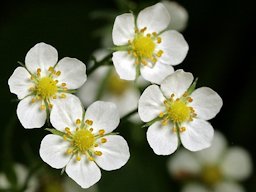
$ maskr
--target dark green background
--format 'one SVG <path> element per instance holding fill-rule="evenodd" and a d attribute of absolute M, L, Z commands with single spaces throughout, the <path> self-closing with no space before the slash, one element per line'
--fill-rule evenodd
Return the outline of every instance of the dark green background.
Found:
<path fill-rule="evenodd" d="M 186 1 L 178 1 L 189 11 L 189 21 L 187 29 L 183 33 L 190 47 L 189 53 L 183 64 L 179 65 L 174 69 L 182 68 L 199 77 L 198 86 L 207 86 L 212 88 L 220 94 L 224 102 L 223 108 L 216 118 L 211 121 L 214 127 L 224 133 L 231 145 L 244 147 L 249 151 L 255 162 L 256 154 L 255 136 L 256 132 L 255 120 L 256 110 L 256 71 L 255 62 L 256 58 L 255 39 L 255 9 L 251 1 L 235 0 L 200 0 Z M 7 82 L 14 70 L 18 66 L 17 61 L 23 61 L 28 50 L 38 42 L 43 42 L 53 45 L 58 51 L 60 59 L 66 56 L 75 57 L 87 63 L 92 52 L 100 46 L 100 40 L 95 31 L 105 26 L 106 21 L 113 22 L 105 16 L 106 20 L 101 19 L 93 20 L 90 13 L 99 10 L 112 10 L 114 15 L 130 11 L 126 5 L 121 3 L 123 10 L 119 10 L 116 1 L 68 1 L 64 0 L 60 1 L 21 1 L 2 1 L 0 5 L 0 88 L 1 92 L 0 107 L 1 116 L 0 137 L 1 146 L 0 159 L 0 169 L 4 170 L 10 159 L 30 165 L 34 158 L 40 160 L 38 152 L 40 141 L 47 132 L 42 129 L 25 130 L 16 119 L 16 96 L 10 93 Z M 135 192 L 178 191 L 179 187 L 170 177 L 166 170 L 166 160 L 169 158 L 155 155 L 148 145 L 145 136 L 146 129 L 124 122 L 117 130 L 128 140 L 131 152 L 131 158 L 127 165 L 120 170 L 109 172 L 103 171 L 103 176 L 99 183 L 99 188 L 103 191 L 131 191 Z M 256 187 L 256 177 L 254 173 L 244 184 L 248 191 L 254 191 Z M 141 9 L 158 1 L 137 1 Z"/>

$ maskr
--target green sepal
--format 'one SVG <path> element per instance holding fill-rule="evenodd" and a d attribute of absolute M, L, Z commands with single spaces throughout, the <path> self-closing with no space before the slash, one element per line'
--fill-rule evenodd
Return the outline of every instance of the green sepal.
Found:
<path fill-rule="evenodd" d="M 65 133 L 60 131 L 53 128 L 45 128 L 45 130 L 46 130 L 52 133 L 52 134 L 61 136 L 61 137 L 65 135 Z"/>
<path fill-rule="evenodd" d="M 195 89 L 198 79 L 197 77 L 195 80 L 190 86 L 187 91 L 188 95 L 190 95 Z"/>
<path fill-rule="evenodd" d="M 161 119 L 161 117 L 157 117 L 152 120 L 143 125 L 142 128 L 149 127 L 150 126 L 157 121 L 160 121 Z"/>

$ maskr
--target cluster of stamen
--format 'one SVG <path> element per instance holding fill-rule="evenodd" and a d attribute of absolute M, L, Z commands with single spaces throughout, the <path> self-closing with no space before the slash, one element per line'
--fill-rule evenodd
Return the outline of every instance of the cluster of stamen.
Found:
<path fill-rule="evenodd" d="M 105 131 L 104 129 L 99 130 L 96 134 L 94 132 L 93 134 L 93 129 L 92 124 L 93 126 L 93 121 L 87 119 L 87 120 L 83 122 L 79 119 L 77 119 L 75 123 L 76 123 L 76 130 L 72 133 L 68 127 L 65 128 L 65 134 L 63 135 L 63 139 L 70 142 L 70 147 L 67 149 L 66 154 L 69 155 L 74 155 L 76 156 L 76 160 L 79 161 L 81 160 L 81 156 L 84 155 L 86 156 L 88 160 L 93 161 L 94 161 L 96 156 L 102 156 L 103 153 L 99 150 L 97 150 L 97 147 L 107 142 L 107 139 L 104 137 Z"/>
<path fill-rule="evenodd" d="M 38 101 L 41 101 L 42 103 L 40 107 L 41 110 L 45 110 L 47 106 L 50 110 L 53 106 L 49 99 L 57 99 L 57 92 L 64 92 L 58 95 L 59 98 L 66 98 L 66 94 L 64 93 L 68 90 L 67 88 L 67 84 L 63 82 L 59 85 L 56 85 L 59 83 L 57 79 L 54 78 L 61 76 L 61 71 L 55 71 L 53 67 L 49 67 L 48 72 L 47 70 L 48 74 L 46 76 L 42 76 L 41 71 L 42 73 L 41 68 L 37 68 L 36 74 L 31 75 L 31 80 L 33 81 L 34 85 L 29 90 L 34 97 L 32 98 L 31 103 L 34 103 Z"/>
<path fill-rule="evenodd" d="M 163 126 L 167 125 L 169 121 L 171 121 L 173 125 L 172 131 L 175 132 L 179 131 L 181 133 L 185 131 L 186 131 L 186 127 L 182 126 L 180 126 L 183 122 L 192 121 L 196 116 L 195 110 L 191 107 L 187 105 L 193 101 L 193 100 L 191 97 L 190 98 L 186 92 L 181 96 L 183 97 L 174 99 L 175 95 L 173 93 L 169 98 L 164 101 L 165 109 L 165 111 L 160 113 L 159 116 L 162 119 L 161 122 Z"/>
<path fill-rule="evenodd" d="M 130 85 L 130 82 L 129 82 L 125 80 L 120 79 L 120 78 L 117 74 L 112 71 L 111 72 L 108 79 L 107 86 L 107 90 L 113 94 L 119 96 L 123 95 L 123 94 L 127 89 Z"/>
<path fill-rule="evenodd" d="M 162 39 L 158 35 L 156 32 L 150 33 L 146 33 L 147 27 L 145 27 L 141 29 L 140 30 L 136 28 L 135 31 L 135 36 L 133 40 L 129 40 L 128 43 L 129 47 L 128 54 L 130 54 L 134 56 L 136 60 L 135 62 L 137 65 L 141 64 L 145 66 L 153 66 L 157 61 L 163 54 L 163 50 L 156 50 L 156 46 L 162 42 Z"/>
<path fill-rule="evenodd" d="M 202 182 L 211 187 L 212 186 L 214 185 L 221 180 L 222 176 L 222 174 L 220 168 L 216 165 L 207 165 L 203 167 L 201 175 Z"/>

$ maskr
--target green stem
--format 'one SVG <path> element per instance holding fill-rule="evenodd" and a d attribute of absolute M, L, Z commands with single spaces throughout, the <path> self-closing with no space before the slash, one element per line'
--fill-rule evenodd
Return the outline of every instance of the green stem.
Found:
<path fill-rule="evenodd" d="M 88 76 L 93 72 L 99 67 L 104 65 L 109 62 L 112 56 L 112 51 L 111 53 L 104 57 L 101 61 L 97 62 L 95 62 L 93 66 L 87 70 L 87 74 Z"/>

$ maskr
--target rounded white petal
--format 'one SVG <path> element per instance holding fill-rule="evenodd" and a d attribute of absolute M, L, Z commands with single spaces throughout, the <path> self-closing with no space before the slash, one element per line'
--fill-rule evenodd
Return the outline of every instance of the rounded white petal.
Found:
<path fill-rule="evenodd" d="M 100 130 L 103 129 L 105 130 L 105 133 L 109 133 L 113 131 L 118 125 L 120 121 L 120 118 L 116 105 L 110 102 L 96 101 L 88 107 L 88 108 L 85 115 L 85 120 L 92 120 L 93 122 L 93 126 L 92 124 L 93 130 L 93 132 L 96 133 Z"/>
<path fill-rule="evenodd" d="M 22 99 L 26 96 L 30 94 L 29 88 L 33 86 L 33 84 L 31 80 L 30 81 L 30 76 L 31 76 L 27 70 L 23 67 L 17 67 L 11 76 L 8 81 L 9 89 L 10 87 L 10 92 L 16 94 L 18 98 L 18 99 Z"/>
<path fill-rule="evenodd" d="M 82 188 L 74 181 L 70 178 L 69 177 L 65 177 L 63 183 L 62 182 L 63 186 L 64 190 L 65 188 L 65 192 L 96 192 L 100 191 L 98 190 L 98 186 L 96 185 L 94 185 L 87 189 L 86 190 Z"/>
<path fill-rule="evenodd" d="M 1 173 L 0 176 L 0 189 L 6 190 L 7 189 L 11 187 L 11 185 L 5 174 Z"/>
<path fill-rule="evenodd" d="M 143 78 L 152 83 L 160 84 L 166 77 L 174 72 L 174 70 L 172 66 L 170 65 L 166 65 L 159 62 L 157 62 L 152 68 L 150 67 L 145 66 L 141 66 L 140 70 L 143 77 Z"/>
<path fill-rule="evenodd" d="M 211 119 L 216 116 L 216 115 L 220 110 L 223 104 L 221 97 L 214 91 L 211 89 L 207 87 L 201 87 L 192 92 L 191 97 L 193 100 L 192 104 L 191 102 L 189 106 L 193 107 L 197 115 L 197 117 L 202 119 L 207 120 Z"/>
<path fill-rule="evenodd" d="M 76 89 L 82 86 L 86 80 L 87 79 L 86 72 L 86 67 L 84 63 L 79 60 L 75 58 L 72 58 L 66 57 L 60 60 L 55 68 L 56 71 L 60 71 L 61 73 L 61 74 L 57 79 L 59 82 L 59 84 L 64 83 L 66 83 L 68 89 Z"/>
<path fill-rule="evenodd" d="M 139 100 L 138 107 L 138 112 L 140 117 L 143 122 L 148 122 L 159 116 L 159 114 L 165 110 L 165 107 L 163 103 L 165 99 L 160 89 L 157 85 L 152 85 L 148 87 L 147 87 L 142 94 Z"/>
<path fill-rule="evenodd" d="M 221 182 L 223 183 L 218 183 L 214 190 L 214 192 L 245 192 L 245 189 L 240 185 L 234 182 Z"/>
<path fill-rule="evenodd" d="M 111 66 L 102 66 L 98 68 L 88 77 L 88 78 L 85 84 L 78 90 L 77 94 L 81 101 L 86 107 L 93 103 L 97 98 L 96 98 L 100 88 L 100 86 L 103 82 L 108 72 L 111 68 Z"/>
<path fill-rule="evenodd" d="M 114 44 L 119 46 L 128 44 L 128 40 L 132 40 L 134 38 L 135 32 L 135 23 L 133 14 L 129 13 L 125 13 L 116 17 L 113 27 L 112 35 L 113 41 Z"/>
<path fill-rule="evenodd" d="M 53 104 L 53 107 L 50 115 L 50 119 L 51 123 L 57 130 L 62 131 L 64 132 L 66 127 L 68 127 L 72 130 L 74 131 L 77 126 L 76 124 L 76 120 L 78 119 L 82 120 L 83 108 L 81 103 L 79 99 L 75 96 L 71 94 L 66 94 L 66 98 L 60 99 L 52 100 Z"/>
<path fill-rule="evenodd" d="M 31 102 L 33 97 L 31 96 L 29 96 L 20 101 L 17 107 L 17 115 L 23 127 L 27 129 L 36 128 L 41 128 L 45 123 L 47 117 L 46 112 L 45 110 L 40 110 L 40 107 L 42 103 L 40 101 L 33 103 Z"/>
<path fill-rule="evenodd" d="M 178 151 L 177 151 L 173 157 L 172 156 L 168 162 L 168 169 L 170 173 L 176 177 L 182 176 L 184 174 L 189 174 L 187 175 L 193 174 L 191 175 L 196 175 L 200 172 L 201 168 L 201 166 L 200 162 L 196 159 L 195 154 L 183 149 Z"/>
<path fill-rule="evenodd" d="M 202 185 L 194 183 L 190 184 L 189 184 L 185 186 L 182 190 L 182 192 L 213 192 L 209 189 L 208 189 Z M 224 192 L 223 190 L 222 192 Z"/>
<path fill-rule="evenodd" d="M 121 79 L 130 80 L 135 80 L 136 76 L 135 59 L 131 56 L 125 51 L 118 51 L 113 53 L 113 58 L 112 56 L 113 63 L 115 67 L 116 71 L 117 72 Z"/>
<path fill-rule="evenodd" d="M 174 98 L 180 98 L 185 92 L 189 88 L 193 81 L 193 77 L 192 73 L 186 72 L 185 72 L 182 70 L 177 70 L 162 81 L 161 86 L 161 90 L 162 90 L 165 97 L 170 98 L 170 97 L 173 93 L 175 96 Z"/>
<path fill-rule="evenodd" d="M 160 36 L 162 39 L 162 43 L 159 44 L 158 49 L 163 50 L 163 54 L 162 55 L 159 59 L 159 61 L 166 64 L 175 65 L 180 64 L 185 58 L 188 52 L 189 47 L 187 43 L 182 34 L 176 31 L 172 30 L 169 30 L 160 35 Z"/>
<path fill-rule="evenodd" d="M 252 171 L 252 161 L 250 156 L 248 152 L 245 150 L 239 147 L 233 147 L 226 151 L 225 155 L 221 164 L 221 168 L 224 175 L 228 178 L 234 179 L 237 180 L 241 180 L 245 179 L 249 177 Z"/>
<path fill-rule="evenodd" d="M 188 13 L 186 9 L 179 4 L 177 2 L 164 0 L 162 2 L 167 9 L 170 15 L 171 19 L 171 21 L 169 25 L 169 28 L 175 30 L 179 31 L 183 31 L 186 28 L 188 19 Z"/>
<path fill-rule="evenodd" d="M 130 156 L 129 148 L 127 143 L 125 139 L 123 137 L 116 135 L 109 135 L 111 136 L 106 136 L 107 142 L 99 146 L 97 149 L 98 150 L 102 152 L 102 155 L 96 158 L 95 160 L 98 166 L 99 166 L 103 169 L 108 171 L 113 170 L 119 169 L 120 168 L 127 163 L 128 160 Z"/>
<path fill-rule="evenodd" d="M 182 128 L 184 126 L 186 129 L 187 130 L 181 133 L 180 134 L 181 141 L 184 147 L 191 151 L 197 151 L 210 147 L 214 135 L 214 131 L 213 128 L 210 123 L 204 120 L 199 119 L 195 119 L 191 122 L 182 124 Z"/>
<path fill-rule="evenodd" d="M 56 64 L 58 59 L 58 55 L 57 51 L 53 46 L 43 43 L 38 43 L 27 52 L 25 59 L 25 64 L 29 71 L 33 73 L 36 73 L 37 69 L 40 68 L 42 72 L 42 73 L 40 74 L 45 75 L 45 73 L 52 65 L 52 67 Z"/>
<path fill-rule="evenodd" d="M 66 167 L 66 172 L 70 178 L 71 178 L 78 184 L 83 188 L 88 188 L 99 181 L 101 177 L 101 173 L 99 168 L 98 167 L 93 161 L 89 161 L 85 156 L 82 156 L 80 161 L 77 161 L 75 157 L 70 161 Z"/>
<path fill-rule="evenodd" d="M 45 136 L 41 142 L 41 143 L 39 151 L 41 157 L 43 161 L 50 165 L 52 167 L 58 169 L 65 167 L 69 161 L 71 157 L 71 156 L 66 154 L 66 152 L 68 148 L 70 145 L 70 143 L 64 140 L 61 136 L 50 134 L 49 134 Z"/>
<path fill-rule="evenodd" d="M 173 125 L 169 124 L 165 126 L 162 126 L 160 121 L 158 121 L 156 122 L 148 128 L 147 135 L 147 139 L 150 146 L 157 155 L 169 155 L 171 154 L 177 149 L 178 145 L 178 138 L 177 134 L 172 131 L 172 126 Z"/>
<path fill-rule="evenodd" d="M 150 33 L 154 32 L 158 33 L 162 31 L 167 28 L 170 22 L 170 16 L 167 9 L 166 9 L 162 3 L 158 3 L 154 5 L 146 8 L 139 12 L 137 19 L 137 25 L 139 29 L 141 29 L 145 27 L 147 27 L 146 33 Z"/>
<path fill-rule="evenodd" d="M 203 164 L 217 164 L 222 157 L 223 153 L 224 154 L 227 147 L 227 142 L 225 138 L 220 132 L 216 131 L 214 133 L 214 137 L 212 143 L 212 145 L 208 148 L 200 151 L 196 153 L 196 154 L 198 158 L 201 162 Z"/>

